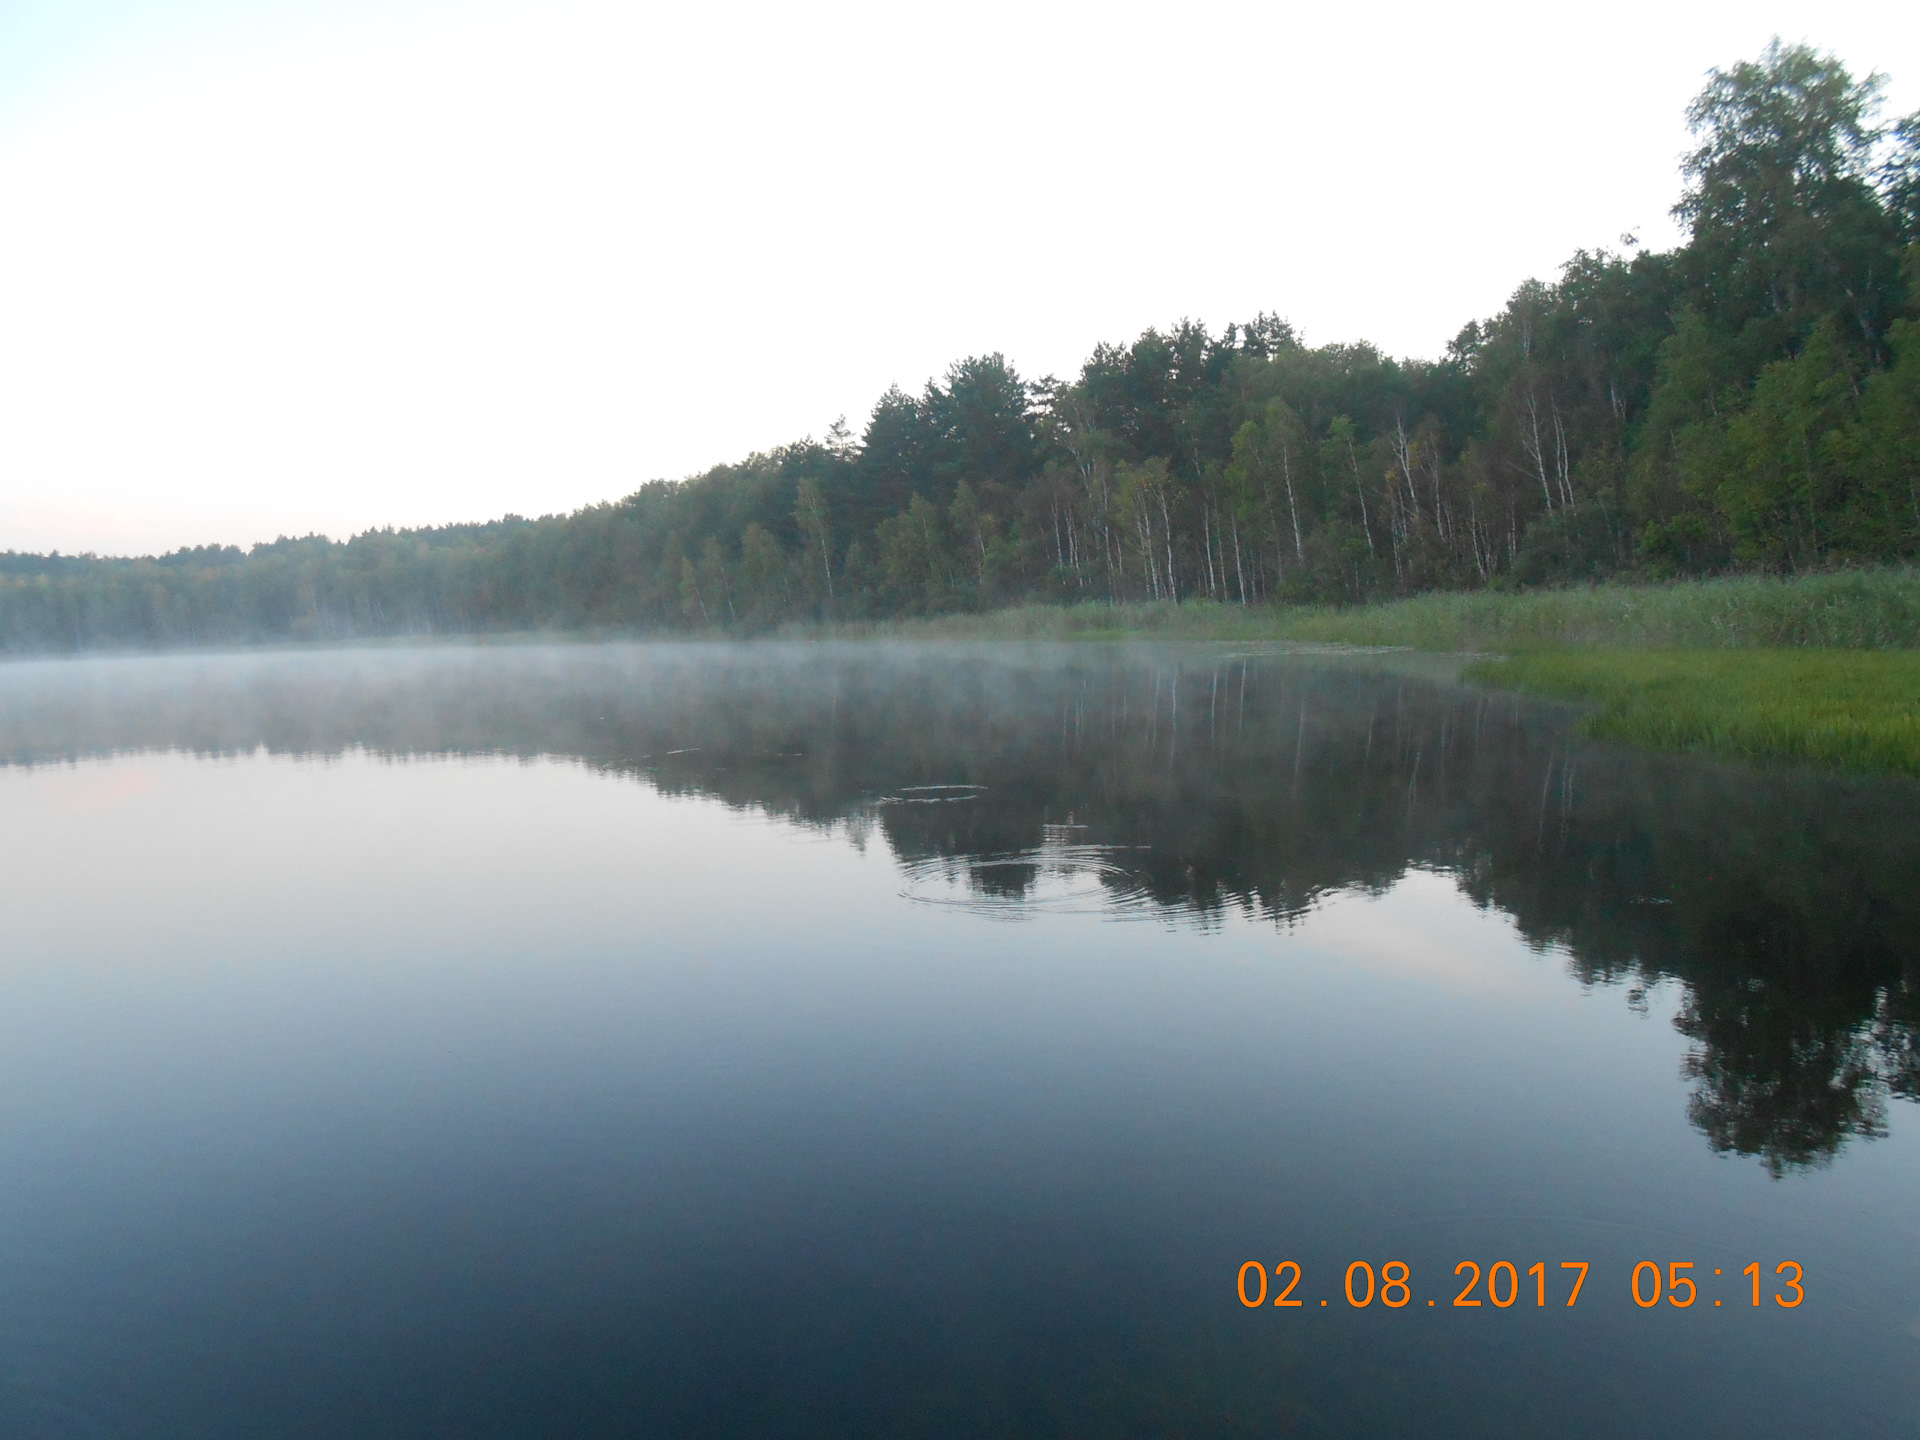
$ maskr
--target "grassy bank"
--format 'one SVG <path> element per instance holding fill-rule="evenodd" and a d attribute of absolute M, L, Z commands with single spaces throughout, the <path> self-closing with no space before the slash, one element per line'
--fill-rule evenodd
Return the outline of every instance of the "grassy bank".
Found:
<path fill-rule="evenodd" d="M 1728 757 L 1920 776 L 1920 652 L 1817 649 L 1743 651 L 1624 651 L 1540 652 L 1481 662 L 1466 673 L 1486 683 L 1595 705 L 1583 728 L 1596 737 L 1671 750 L 1708 752 Z"/>
<path fill-rule="evenodd" d="M 1662 649 L 1790 648 L 1901 649 L 1920 647 L 1920 570 L 1890 568 L 1786 578 L 1746 577 L 1646 586 L 1606 585 L 1570 590 L 1441 593 L 1353 608 L 1237 606 L 1206 603 L 1030 605 L 996 611 L 832 627 L 831 633 L 846 637 L 1009 640 L 1117 639 L 1280 640 L 1408 648 L 1445 652 L 1521 652 L 1589 648 Z"/>
<path fill-rule="evenodd" d="M 1920 572 L 1908 567 L 1789 577 L 1742 577 L 1639 587 L 1607 585 L 1579 589 L 1499 593 L 1438 593 L 1377 606 L 1318 613 L 1296 613 L 1283 624 L 1288 638 L 1438 650 L 1515 652 L 1604 647 L 1639 649 L 1796 648 L 1903 649 L 1920 646 Z"/>
<path fill-rule="evenodd" d="M 1288 639 L 1287 622 L 1296 612 L 1261 606 L 1222 605 L 1203 600 L 1180 603 L 1146 602 L 1021 605 L 992 611 L 820 625 L 790 625 L 777 632 L 783 638 L 803 638 L 996 641 L 1157 640 L 1227 641 Z"/>
<path fill-rule="evenodd" d="M 1514 594 L 1433 595 L 1361 610 L 1301 618 L 1289 628 L 1294 638 L 1506 654 L 1471 668 L 1468 676 L 1486 683 L 1593 705 L 1583 728 L 1597 738 L 1738 759 L 1920 775 L 1920 571 L 1891 569 L 1791 578 L 1739 578 L 1640 588 L 1614 587 Z"/>
<path fill-rule="evenodd" d="M 1139 639 L 1310 642 L 1503 655 L 1467 672 L 1482 682 L 1596 706 L 1585 726 L 1594 736 L 1673 750 L 1920 776 L 1920 570 L 1890 568 L 1788 578 L 1745 577 L 1649 586 L 1604 586 L 1556 591 L 1438 594 L 1352 609 L 1238 607 L 1206 604 L 1041 606 L 861 626 L 858 633 L 896 638 L 1014 640 Z"/>

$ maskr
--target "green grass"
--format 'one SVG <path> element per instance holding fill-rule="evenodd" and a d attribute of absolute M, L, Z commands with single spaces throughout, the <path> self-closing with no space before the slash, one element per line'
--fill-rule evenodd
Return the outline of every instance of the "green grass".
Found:
<path fill-rule="evenodd" d="M 1252 606 L 1198 602 L 1018 606 L 993 612 L 787 629 L 793 636 L 827 634 L 850 638 L 1010 640 L 1143 639 L 1251 641 L 1280 640 L 1455 652 L 1516 652 L 1603 647 L 1634 649 L 1798 648 L 1897 649 L 1920 647 L 1920 571 L 1907 567 L 1788 577 L 1745 577 L 1655 585 L 1605 585 L 1565 590 L 1436 593 L 1363 607 Z"/>
<path fill-rule="evenodd" d="M 922 640 L 1021 641 L 1122 640 L 1128 639 L 1226 641 L 1286 639 L 1285 621 L 1293 612 L 1267 607 L 1190 601 L 1179 604 L 1160 602 L 1029 604 L 980 613 L 958 613 L 927 617 L 783 627 L 782 636 Z"/>
<path fill-rule="evenodd" d="M 1920 572 L 1908 567 L 1789 577 L 1743 577 L 1647 586 L 1603 585 L 1576 589 L 1511 592 L 1436 593 L 1379 605 L 1332 611 L 1292 612 L 1280 625 L 1286 638 L 1366 645 L 1396 645 L 1429 650 L 1514 652 L 1605 647 L 1632 649 L 1693 649 L 1829 647 L 1847 649 L 1902 649 L 1920 646 Z"/>
<path fill-rule="evenodd" d="M 995 612 L 837 627 L 830 633 L 904 639 L 1286 641 L 1506 656 L 1472 666 L 1468 674 L 1484 683 L 1595 705 L 1585 727 L 1594 736 L 1672 750 L 1707 752 L 1728 757 L 1920 776 L 1920 571 L 1907 567 L 1790 577 L 1745 577 L 1642 586 L 1608 585 L 1552 591 L 1439 593 L 1364 607 L 1246 607 L 1210 604 L 1030 605 Z"/>
<path fill-rule="evenodd" d="M 1539 652 L 1483 662 L 1468 669 L 1468 676 L 1484 683 L 1596 705 L 1583 727 L 1595 737 L 1672 750 L 1704 752 L 1751 761 L 1798 763 L 1865 772 L 1896 772 L 1920 777 L 1920 651 L 1810 649 Z"/>

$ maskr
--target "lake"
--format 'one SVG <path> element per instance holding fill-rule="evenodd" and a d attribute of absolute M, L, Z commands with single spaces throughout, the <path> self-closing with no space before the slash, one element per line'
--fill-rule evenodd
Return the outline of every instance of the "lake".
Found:
<path fill-rule="evenodd" d="M 446 647 L 17 662 L 0 666 L 0 1426 L 6 1437 L 1622 1436 L 1914 1436 L 1920 1426 L 1920 909 L 1920 786 L 1650 756 L 1582 741 L 1573 711 L 1458 684 L 1444 662 L 1219 648 L 765 645 Z"/>

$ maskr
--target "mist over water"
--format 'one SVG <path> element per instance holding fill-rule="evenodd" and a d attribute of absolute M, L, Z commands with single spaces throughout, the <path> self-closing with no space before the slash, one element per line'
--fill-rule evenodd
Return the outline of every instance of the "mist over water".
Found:
<path fill-rule="evenodd" d="M 1406 659 L 1175 647 L 628 646 L 352 650 L 14 663 L 0 673 L 0 1429 L 9 1435 L 554 1435 L 1911 1434 L 1920 1415 L 1913 1097 L 1920 1092 L 1920 788 L 1645 756 L 1580 741 L 1570 711 L 1469 688 Z M 1549 1305 L 1454 1307 L 1465 1260 L 1552 1271 Z M 1233 1285 L 1243 1261 L 1300 1263 L 1302 1309 L 1242 1306 Z M 1636 1306 L 1628 1282 L 1638 1261 L 1694 1262 L 1699 1304 Z M 1350 1261 L 1410 1264 L 1411 1304 L 1350 1306 L 1341 1279 Z M 1807 1301 L 1777 1307 L 1775 1264 L 1803 1266 Z M 1577 1307 L 1565 1308 L 1560 1261 L 1592 1265 Z M 1740 1269 L 1757 1260 L 1768 1280 L 1757 1310 Z"/>

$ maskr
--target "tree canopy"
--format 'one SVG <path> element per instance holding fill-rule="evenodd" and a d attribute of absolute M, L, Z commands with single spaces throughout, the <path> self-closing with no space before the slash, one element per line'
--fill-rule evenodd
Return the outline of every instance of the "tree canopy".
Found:
<path fill-rule="evenodd" d="M 1438 360 L 1396 360 L 1363 343 L 1309 346 L 1272 314 L 1214 331 L 1192 320 L 1097 348 L 1073 379 L 1023 377 L 999 353 L 962 359 L 917 393 L 890 388 L 857 436 L 847 427 L 567 515 L 261 544 L 247 552 L 208 546 L 145 559 L 0 555 L 0 646 L 13 649 L 536 628 L 763 629 L 782 622 L 963 610 L 1032 599 L 1352 602 L 1431 589 L 1814 567 L 1912 558 L 1920 538 L 1920 115 L 1880 122 L 1881 76 L 1854 77 L 1830 55 L 1776 41 L 1758 58 L 1712 74 L 1686 114 L 1697 143 L 1682 160 L 1685 243 L 1673 251 L 1580 251 L 1551 280 L 1522 283 L 1499 314 L 1466 324 Z"/>

